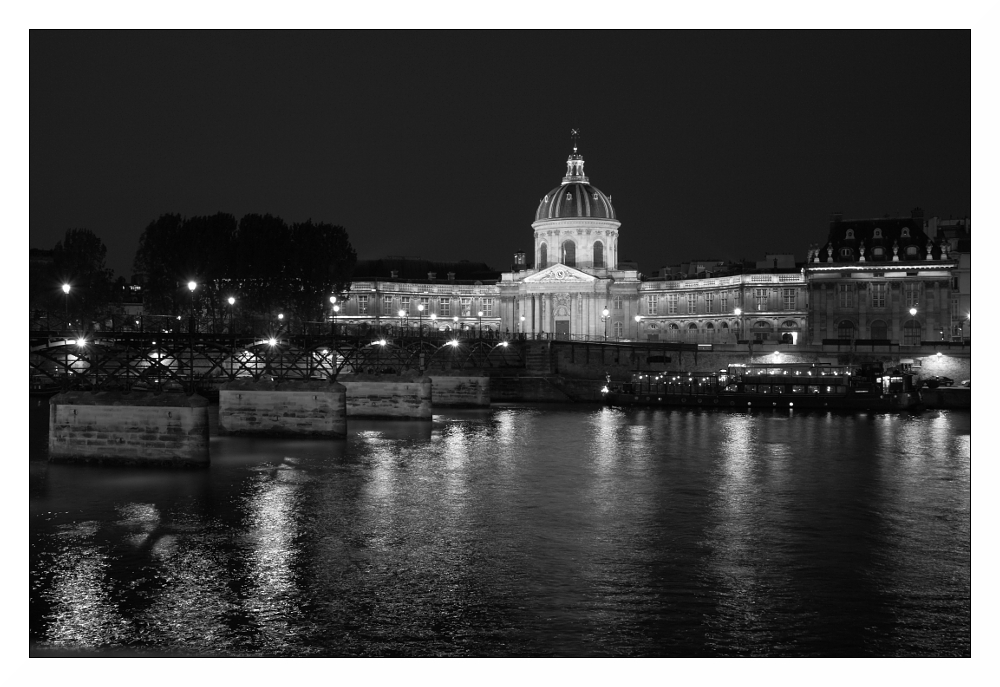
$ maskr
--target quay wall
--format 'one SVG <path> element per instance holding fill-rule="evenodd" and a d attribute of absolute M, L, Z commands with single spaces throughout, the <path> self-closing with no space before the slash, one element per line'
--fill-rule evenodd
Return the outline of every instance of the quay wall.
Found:
<path fill-rule="evenodd" d="M 491 400 L 490 377 L 483 375 L 476 376 L 462 375 L 440 375 L 436 373 L 430 375 L 432 390 L 432 406 L 437 407 L 453 407 L 476 408 L 489 407 Z"/>
<path fill-rule="evenodd" d="M 324 381 L 271 382 L 265 381 L 241 380 L 222 384 L 219 389 L 219 433 L 236 434 L 252 434 L 274 436 L 304 436 L 342 438 L 346 437 L 346 390 L 343 385 Z"/>
<path fill-rule="evenodd" d="M 344 375 L 337 380 L 346 388 L 346 412 L 348 417 L 381 417 L 397 419 L 432 419 L 432 378 L 420 376 Z"/>
<path fill-rule="evenodd" d="M 208 401 L 201 396 L 188 396 L 180 393 L 122 392 L 86 392 L 75 391 L 57 394 L 50 398 L 49 433 L 49 460 L 54 462 L 71 461 L 88 461 L 135 464 L 159 464 L 204 466 L 209 464 L 209 438 Z"/>

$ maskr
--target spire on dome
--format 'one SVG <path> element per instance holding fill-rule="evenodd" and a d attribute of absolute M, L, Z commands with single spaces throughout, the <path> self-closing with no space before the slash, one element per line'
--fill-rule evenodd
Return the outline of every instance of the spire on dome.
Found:
<path fill-rule="evenodd" d="M 570 183 L 577 182 L 587 183 L 588 179 L 584 174 L 584 161 L 581 155 L 578 154 L 578 145 L 580 133 L 579 129 L 571 129 L 571 136 L 573 143 L 573 152 L 569 157 L 567 161 L 567 172 L 562 182 L 563 185 Z"/>

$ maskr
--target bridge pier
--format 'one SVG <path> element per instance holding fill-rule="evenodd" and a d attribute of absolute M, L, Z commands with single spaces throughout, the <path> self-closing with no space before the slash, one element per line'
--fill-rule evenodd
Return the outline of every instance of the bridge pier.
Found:
<path fill-rule="evenodd" d="M 442 375 L 436 371 L 430 375 L 432 386 L 432 403 L 434 407 L 473 408 L 489 408 L 491 400 L 490 380 L 488 376 L 481 375 L 475 376 L 467 374 L 462 375 L 452 374 Z"/>
<path fill-rule="evenodd" d="M 374 417 L 398 419 L 423 419 L 430 420 L 432 416 L 432 383 L 430 377 L 401 375 L 344 375 L 338 379 L 346 389 L 347 417 Z"/>
<path fill-rule="evenodd" d="M 49 461 L 92 461 L 143 464 L 206 465 L 209 461 L 208 401 L 202 397 L 173 393 L 129 392 L 93 392 L 72 391 L 55 395 L 50 400 Z"/>
<path fill-rule="evenodd" d="M 264 381 L 241 380 L 222 384 L 219 393 L 219 431 L 232 434 L 252 434 L 278 436 L 308 436 L 338 438 L 346 438 L 346 389 L 342 384 L 320 381 L 268 382 Z"/>

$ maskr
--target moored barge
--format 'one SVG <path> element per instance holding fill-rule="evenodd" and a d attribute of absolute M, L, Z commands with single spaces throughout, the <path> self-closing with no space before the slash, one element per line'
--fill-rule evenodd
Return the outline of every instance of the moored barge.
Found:
<path fill-rule="evenodd" d="M 856 367 L 814 363 L 764 364 L 730 364 L 727 369 L 712 373 L 647 373 L 635 373 L 628 382 L 610 382 L 601 390 L 606 403 L 612 405 L 711 407 L 741 410 L 752 408 L 854 410 L 879 410 L 892 411 L 914 409 L 920 407 L 920 398 L 913 374 L 897 369 L 885 370 L 881 363 L 866 363 Z"/>

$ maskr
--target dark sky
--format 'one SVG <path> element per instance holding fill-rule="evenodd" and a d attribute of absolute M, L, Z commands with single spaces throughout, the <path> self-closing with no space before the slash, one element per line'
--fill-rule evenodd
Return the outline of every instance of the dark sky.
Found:
<path fill-rule="evenodd" d="M 128 277 L 141 230 L 162 213 L 269 212 L 290 221 L 317 220 L 345 226 L 361 259 L 398 255 L 444 260 L 469 259 L 507 270 L 515 250 L 532 251 L 532 220 L 540 198 L 562 181 L 573 126 L 582 129 L 581 148 L 590 182 L 612 197 L 620 222 L 621 258 L 637 260 L 643 272 L 688 259 L 762 257 L 765 252 L 793 252 L 800 261 L 809 245 L 825 238 L 829 213 L 840 210 L 848 218 L 901 214 L 921 206 L 929 216 L 968 216 L 971 203 L 970 32 L 547 32 L 199 32 L 195 33 L 31 31 L 30 38 L 30 247 L 51 248 L 69 227 L 89 227 L 108 245 L 108 265 Z"/>

